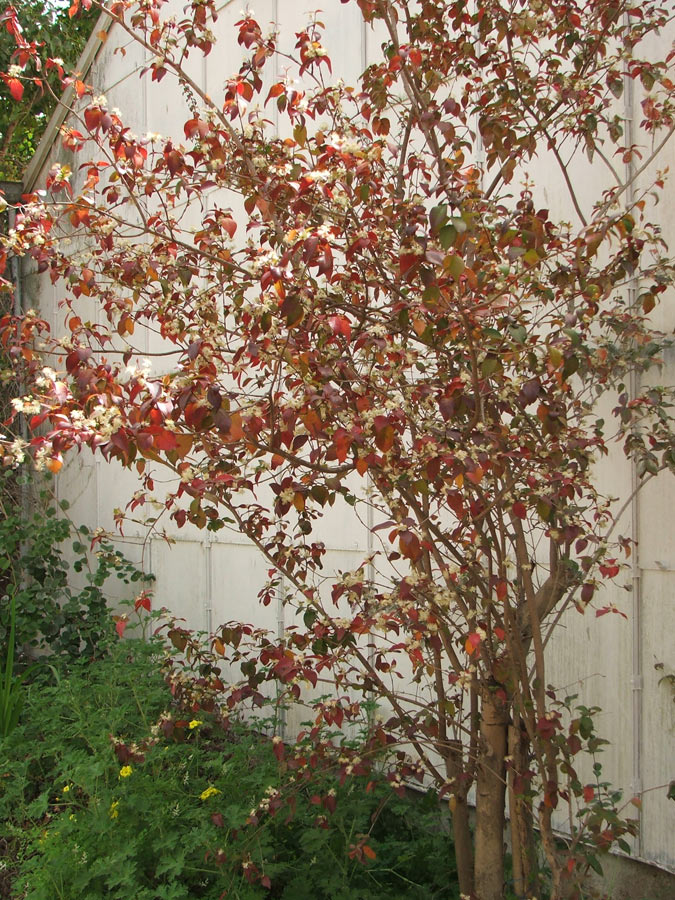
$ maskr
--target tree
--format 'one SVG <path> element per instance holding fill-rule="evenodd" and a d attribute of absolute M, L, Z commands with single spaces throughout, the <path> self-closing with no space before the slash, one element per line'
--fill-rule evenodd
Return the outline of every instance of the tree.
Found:
<path fill-rule="evenodd" d="M 532 829 L 539 831 L 556 899 L 582 878 L 591 855 L 631 831 L 601 785 L 583 785 L 577 755 L 600 747 L 591 712 L 557 698 L 546 679 L 547 644 L 565 609 L 620 611 L 602 602 L 601 584 L 618 577 L 632 544 L 615 531 L 622 507 L 598 491 L 591 469 L 617 439 L 637 466 L 638 486 L 675 465 L 669 388 L 643 383 L 667 342 L 649 316 L 672 279 L 672 265 L 651 207 L 664 182 L 654 166 L 674 130 L 671 59 L 652 59 L 643 48 L 669 23 L 670 10 L 656 2 L 508 3 L 484 0 L 475 7 L 436 0 L 357 0 L 363 17 L 387 31 L 382 56 L 353 88 L 333 79 L 318 20 L 297 34 L 296 54 L 282 61 L 300 77 L 262 82 L 279 48 L 249 13 L 237 24 L 247 60 L 213 100 L 190 78 L 184 60 L 213 47 L 214 0 L 193 0 L 180 17 L 164 18 L 160 2 L 115 1 L 108 10 L 116 25 L 150 52 L 149 79 L 175 78 L 193 109 L 181 139 L 137 138 L 106 100 L 87 87 L 62 134 L 86 174 L 75 192 L 68 167 L 52 168 L 45 198 L 35 194 L 17 212 L 22 229 L 3 238 L 4 252 L 22 254 L 66 289 L 67 336 L 53 335 L 38 314 L 4 318 L 4 337 L 31 392 L 14 406 L 30 419 L 36 463 L 57 472 L 68 449 L 87 447 L 138 473 L 143 483 L 129 509 L 141 508 L 160 468 L 176 476 L 165 506 L 178 525 L 241 530 L 270 561 L 270 581 L 260 599 L 269 604 L 282 576 L 298 622 L 279 640 L 232 622 L 214 634 L 209 654 L 193 647 L 200 694 L 215 686 L 223 706 L 260 698 L 261 684 L 271 680 L 315 712 L 316 755 L 309 761 L 278 745 L 291 770 L 305 772 L 333 751 L 318 726 L 348 723 L 373 699 L 386 711 L 384 722 L 373 718 L 365 748 L 339 750 L 340 777 L 367 770 L 378 747 L 399 747 L 399 768 L 389 775 L 397 791 L 403 776 L 422 776 L 450 801 L 462 893 L 485 900 L 502 898 L 506 793 L 509 801 L 516 894 L 540 895 Z M 374 548 L 355 571 L 323 575 L 325 546 L 313 536 L 318 519 L 342 502 L 370 527 Z M 169 373 L 157 376 L 135 364 L 134 333 L 146 326 L 160 333 Z M 526 171 L 546 168 L 568 191 L 569 209 L 552 215 Z M 575 174 L 584 155 L 603 172 L 595 195 L 580 196 Z M 622 93 L 641 90 L 642 121 L 629 125 L 620 106 Z M 557 804 L 570 804 L 570 834 L 563 848 L 553 832 Z M 241 664 L 242 680 L 225 688 L 219 676 L 225 662 Z M 334 700 L 313 700 L 319 677 L 336 684 Z M 61 246 L 64 235 L 74 235 L 87 252 L 74 259 Z M 280 114 L 279 132 L 251 103 L 257 99 Z M 183 201 L 202 214 L 196 231 L 182 222 Z M 476 835 L 469 828 L 467 796 L 475 787 Z M 44 348 L 63 361 L 64 372 L 44 367 Z M 181 651 L 190 638 L 176 627 L 170 633 Z M 603 420 L 597 410 L 604 397 L 613 413 Z M 83 312 L 95 298 L 102 313 Z"/>
<path fill-rule="evenodd" d="M 27 69 L 21 59 L 21 54 L 13 56 L 17 48 L 10 31 L 4 28 L 0 33 L 0 56 L 5 74 L 2 106 L 0 108 L 0 180 L 20 181 L 24 169 L 34 153 L 57 99 L 52 89 L 60 87 L 55 70 L 31 69 L 30 65 L 36 58 L 26 59 Z M 74 67 L 91 31 L 95 10 L 74 17 L 68 15 L 67 6 L 54 0 L 17 0 L 15 6 L 23 32 L 22 37 L 29 45 L 47 42 L 49 57 L 62 60 L 62 65 L 68 70 Z M 22 101 L 20 105 L 13 102 L 18 97 Z"/>

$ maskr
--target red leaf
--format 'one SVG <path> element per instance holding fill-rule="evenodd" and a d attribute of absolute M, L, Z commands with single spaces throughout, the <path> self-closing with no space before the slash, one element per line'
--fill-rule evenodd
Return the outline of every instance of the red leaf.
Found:
<path fill-rule="evenodd" d="M 474 633 L 469 634 L 465 642 L 465 649 L 468 654 L 471 655 L 477 650 L 481 642 L 481 637 L 478 633 L 474 632 Z"/>
<path fill-rule="evenodd" d="M 151 600 L 149 595 L 145 591 L 138 596 L 135 602 L 135 612 L 142 608 L 149 612 L 151 609 Z"/>
<path fill-rule="evenodd" d="M 581 601 L 585 604 L 589 603 L 592 599 L 595 589 L 593 584 L 587 582 L 582 586 L 580 595 Z"/>
<path fill-rule="evenodd" d="M 45 464 L 47 469 L 53 474 L 57 474 L 63 466 L 63 463 L 61 459 L 57 457 L 51 457 L 46 460 Z"/>
<path fill-rule="evenodd" d="M 616 564 L 616 558 L 611 559 L 607 559 L 605 563 L 600 565 L 600 571 L 603 576 L 608 578 L 612 578 L 619 574 L 620 566 Z"/>
<path fill-rule="evenodd" d="M 18 79 L 12 78 L 7 82 L 11 95 L 17 102 L 21 100 L 23 96 L 24 91 L 24 87 L 22 83 Z"/>
<path fill-rule="evenodd" d="M 536 727 L 539 734 L 543 739 L 548 740 L 552 738 L 555 734 L 558 723 L 556 719 L 550 719 L 544 716 L 543 716 L 538 719 Z"/>
<path fill-rule="evenodd" d="M 305 312 L 300 298 L 294 294 L 289 294 L 283 301 L 280 307 L 281 314 L 285 316 L 288 327 L 291 328 L 299 324 L 303 319 Z"/>
<path fill-rule="evenodd" d="M 119 637 L 122 638 L 125 630 L 128 623 L 126 617 L 116 617 L 115 629 Z"/>
<path fill-rule="evenodd" d="M 237 224 L 235 220 L 230 217 L 225 217 L 220 219 L 220 223 L 230 238 L 233 238 L 237 228 Z"/>
<path fill-rule="evenodd" d="M 85 125 L 89 131 L 94 131 L 99 127 L 102 116 L 102 112 L 100 108 L 91 106 L 84 110 L 84 117 Z"/>
<path fill-rule="evenodd" d="M 481 466 L 477 466 L 474 470 L 466 472 L 466 478 L 474 484 L 478 485 L 482 479 L 484 474 L 484 470 Z"/>
<path fill-rule="evenodd" d="M 181 171 L 184 166 L 184 160 L 182 155 L 178 150 L 173 149 L 164 153 L 164 155 L 167 167 L 172 176 Z"/>
<path fill-rule="evenodd" d="M 356 461 L 355 466 L 360 475 L 364 476 L 368 469 L 368 463 L 366 459 L 362 458 L 358 458 Z"/>
<path fill-rule="evenodd" d="M 399 265 L 401 277 L 405 277 L 410 270 L 418 266 L 421 261 L 421 257 L 417 254 L 405 253 L 399 257 Z"/>
<path fill-rule="evenodd" d="M 615 613 L 620 615 L 627 620 L 626 614 L 624 613 L 613 604 L 612 604 L 596 611 L 596 617 L 600 617 L 605 615 L 609 613 Z"/>
<path fill-rule="evenodd" d="M 167 452 L 174 450 L 177 445 L 176 435 L 167 429 L 160 429 L 153 436 L 153 442 L 155 447 L 160 450 Z"/>
<path fill-rule="evenodd" d="M 582 745 L 580 738 L 575 734 L 573 734 L 568 737 L 567 742 L 569 750 L 571 754 L 575 755 L 581 751 Z"/>
<path fill-rule="evenodd" d="M 376 432 L 375 443 L 379 450 L 384 453 L 391 449 L 394 443 L 395 433 L 393 426 L 387 423 L 383 428 L 376 428 Z"/>
<path fill-rule="evenodd" d="M 341 334 L 347 341 L 351 341 L 351 326 L 349 320 L 344 316 L 333 316 L 328 320 L 334 335 Z"/>
<path fill-rule="evenodd" d="M 399 544 L 401 555 L 415 562 L 421 558 L 423 551 L 418 537 L 410 531 L 405 531 L 400 534 L 399 539 Z"/>
<path fill-rule="evenodd" d="M 352 437 L 343 429 L 338 427 L 333 437 L 333 442 L 338 462 L 342 463 L 346 460 L 349 449 L 352 443 Z"/>
<path fill-rule="evenodd" d="M 513 505 L 512 509 L 514 514 L 521 519 L 525 519 L 527 515 L 527 511 L 525 505 L 520 501 L 516 501 Z"/>
<path fill-rule="evenodd" d="M 591 785 L 586 785 L 583 789 L 583 797 L 585 802 L 589 803 L 593 801 L 595 794 L 595 788 Z"/>
<path fill-rule="evenodd" d="M 267 98 L 265 104 L 271 98 L 275 98 L 285 92 L 287 86 L 280 82 L 273 85 L 270 90 Z"/>

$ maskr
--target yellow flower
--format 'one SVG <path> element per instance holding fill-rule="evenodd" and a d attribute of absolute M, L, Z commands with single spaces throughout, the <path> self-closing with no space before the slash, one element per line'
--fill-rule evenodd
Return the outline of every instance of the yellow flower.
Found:
<path fill-rule="evenodd" d="M 128 765 L 124 766 L 120 769 L 119 777 L 124 778 L 129 777 L 132 773 L 132 767 Z"/>
<path fill-rule="evenodd" d="M 70 787 L 71 786 L 67 785 L 62 788 L 63 793 L 66 793 L 70 791 Z"/>
<path fill-rule="evenodd" d="M 111 819 L 116 819 L 119 815 L 118 807 L 120 801 L 116 800 L 111 803 L 109 811 L 109 815 Z"/>
<path fill-rule="evenodd" d="M 189 722 L 189 727 L 191 730 L 196 728 L 202 724 L 203 724 L 201 720 L 197 720 L 195 719 Z"/>
<path fill-rule="evenodd" d="M 213 786 L 210 786 L 204 790 L 200 795 L 200 800 L 205 800 L 209 798 L 214 795 L 221 793 L 221 791 L 217 789 Z"/>

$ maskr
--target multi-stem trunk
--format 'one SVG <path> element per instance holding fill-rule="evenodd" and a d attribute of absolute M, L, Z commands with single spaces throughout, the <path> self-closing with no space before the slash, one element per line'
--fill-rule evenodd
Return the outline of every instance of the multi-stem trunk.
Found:
<path fill-rule="evenodd" d="M 460 891 L 461 895 L 472 896 L 474 889 L 473 844 L 470 827 L 469 812 L 466 794 L 466 787 L 462 784 L 463 764 L 463 749 L 461 741 L 450 741 L 446 761 L 446 769 L 448 776 L 458 787 L 451 800 L 453 839 Z"/>
<path fill-rule="evenodd" d="M 518 897 L 538 896 L 537 883 L 538 879 L 536 850 L 530 801 L 528 797 L 531 783 L 529 772 L 528 736 L 520 721 L 509 725 L 508 734 L 508 744 L 511 761 L 508 777 L 509 812 L 513 867 L 514 894 Z"/>
<path fill-rule="evenodd" d="M 493 688 L 485 688 L 482 697 L 481 722 L 481 746 L 478 763 L 476 789 L 475 872 L 475 890 L 478 900 L 502 900 L 504 880 L 504 836 L 506 783 L 505 758 L 507 754 L 507 735 L 509 716 L 507 703 L 499 697 Z"/>

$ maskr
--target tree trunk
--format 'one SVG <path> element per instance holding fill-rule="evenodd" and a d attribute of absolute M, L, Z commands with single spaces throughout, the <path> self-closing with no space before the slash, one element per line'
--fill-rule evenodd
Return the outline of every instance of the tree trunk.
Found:
<path fill-rule="evenodd" d="M 454 797 L 454 806 L 452 813 L 453 840 L 460 888 L 460 893 L 468 897 L 473 894 L 474 886 L 473 853 L 473 845 L 469 823 L 469 812 L 466 798 L 460 797 Z"/>
<path fill-rule="evenodd" d="M 527 734 L 519 724 L 511 724 L 508 730 L 508 738 L 509 754 L 512 760 L 508 778 L 510 827 L 513 860 L 514 892 L 519 899 L 537 895 L 538 872 L 532 815 L 529 802 L 525 797 L 530 788 L 530 784 Z"/>
<path fill-rule="evenodd" d="M 469 821 L 469 812 L 466 795 L 466 786 L 462 783 L 463 767 L 463 749 L 461 741 L 451 741 L 446 761 L 446 771 L 450 779 L 454 780 L 457 789 L 451 798 L 452 823 L 453 839 L 457 868 L 460 893 L 468 897 L 473 895 L 474 889 L 473 844 Z"/>
<path fill-rule="evenodd" d="M 504 836 L 505 814 L 505 758 L 507 750 L 508 705 L 498 698 L 494 691 L 486 690 L 482 698 L 481 721 L 481 746 L 477 775 L 475 851 L 475 887 L 478 900 L 502 900 L 504 881 Z"/>

